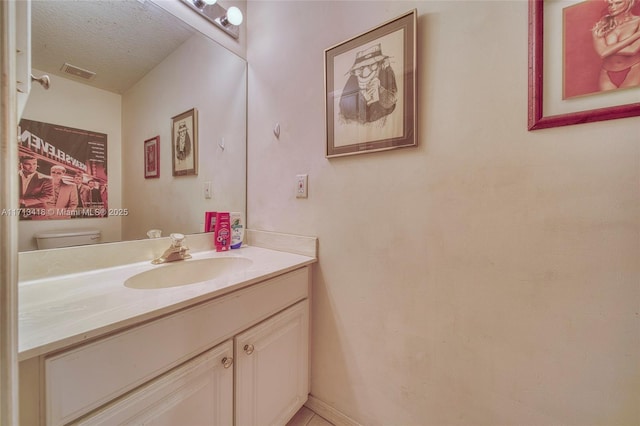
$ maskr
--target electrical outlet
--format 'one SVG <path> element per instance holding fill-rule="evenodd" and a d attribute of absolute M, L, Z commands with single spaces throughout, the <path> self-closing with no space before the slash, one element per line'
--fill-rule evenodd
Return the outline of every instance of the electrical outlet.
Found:
<path fill-rule="evenodd" d="M 210 181 L 208 181 L 203 183 L 203 195 L 205 199 L 211 199 L 212 197 L 212 182 Z"/>
<path fill-rule="evenodd" d="M 308 175 L 306 174 L 296 175 L 296 198 L 307 198 L 308 196 Z"/>

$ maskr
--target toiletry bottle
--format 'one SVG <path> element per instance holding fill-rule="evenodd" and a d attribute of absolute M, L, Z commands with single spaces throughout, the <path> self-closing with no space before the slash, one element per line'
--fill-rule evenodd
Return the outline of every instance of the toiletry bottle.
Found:
<path fill-rule="evenodd" d="M 217 212 L 216 215 L 215 231 L 214 232 L 216 251 L 228 251 L 230 247 L 231 240 L 231 236 L 230 219 L 229 212 Z"/>
<path fill-rule="evenodd" d="M 231 234 L 232 232 L 230 249 L 237 249 L 241 247 L 244 237 L 244 225 L 243 216 L 241 212 L 230 212 Z"/>

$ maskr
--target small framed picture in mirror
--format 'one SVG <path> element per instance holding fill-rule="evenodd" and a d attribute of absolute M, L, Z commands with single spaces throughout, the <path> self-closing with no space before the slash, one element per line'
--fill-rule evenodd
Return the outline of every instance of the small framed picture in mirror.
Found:
<path fill-rule="evenodd" d="M 144 141 L 144 178 L 158 178 L 160 175 L 159 140 L 159 136 L 154 137 Z"/>
<path fill-rule="evenodd" d="M 198 128 L 197 117 L 197 110 L 194 108 L 172 117 L 172 156 L 173 176 L 197 175 Z"/>

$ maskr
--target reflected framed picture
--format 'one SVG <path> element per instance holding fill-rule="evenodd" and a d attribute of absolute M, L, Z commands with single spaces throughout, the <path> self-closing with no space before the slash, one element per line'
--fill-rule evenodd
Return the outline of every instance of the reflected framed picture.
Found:
<path fill-rule="evenodd" d="M 172 117 L 172 168 L 173 176 L 197 175 L 198 151 L 198 121 L 197 110 L 194 108 Z"/>
<path fill-rule="evenodd" d="M 414 9 L 373 29 L 325 50 L 325 104 L 327 141 L 326 158 L 379 151 L 403 147 L 417 146 L 416 43 L 417 11 Z"/>
<path fill-rule="evenodd" d="M 158 178 L 160 175 L 160 158 L 159 153 L 160 149 L 159 142 L 160 138 L 158 136 L 151 138 L 144 141 L 144 178 Z"/>
<path fill-rule="evenodd" d="M 214 232 L 216 215 L 216 212 L 212 211 L 206 211 L 205 214 L 204 228 L 204 232 Z"/>
<path fill-rule="evenodd" d="M 529 77 L 528 100 L 528 129 L 533 130 L 629 117 L 640 116 L 640 26 L 640 3 L 629 0 L 614 1 L 590 0 L 529 0 Z"/>

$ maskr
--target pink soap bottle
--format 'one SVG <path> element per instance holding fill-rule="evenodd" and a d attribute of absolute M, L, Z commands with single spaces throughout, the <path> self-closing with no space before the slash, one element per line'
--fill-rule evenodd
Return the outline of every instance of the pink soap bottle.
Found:
<path fill-rule="evenodd" d="M 214 235 L 215 241 L 216 251 L 220 252 L 229 250 L 231 241 L 231 233 L 230 216 L 229 212 L 217 212 L 216 217 Z"/>

